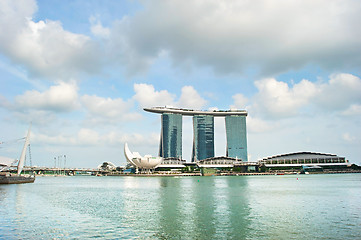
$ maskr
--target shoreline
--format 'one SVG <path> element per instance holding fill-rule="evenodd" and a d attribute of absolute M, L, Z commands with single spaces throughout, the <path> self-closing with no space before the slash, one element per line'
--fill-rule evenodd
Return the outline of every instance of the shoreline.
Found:
<path fill-rule="evenodd" d="M 192 177 L 215 176 L 260 176 L 273 175 L 277 176 L 292 175 L 305 175 L 328 174 L 346 174 L 361 173 L 361 171 L 328 171 L 326 172 L 310 172 L 306 174 L 302 174 L 298 172 L 272 172 L 258 173 L 260 172 L 254 173 L 221 173 L 207 174 L 203 175 L 200 173 L 151 173 L 153 174 L 145 173 L 132 174 L 126 173 L 118 173 L 114 174 L 110 173 L 98 175 L 85 174 L 67 175 L 61 175 L 43 174 L 35 175 L 41 177 L 61 177 L 82 176 L 86 176 L 103 177 L 107 176 L 112 177 L 122 176 L 141 177 L 184 177 L 188 176 Z"/>
<path fill-rule="evenodd" d="M 277 176 L 292 175 L 306 175 L 327 174 L 340 174 L 357 173 L 361 173 L 361 171 L 357 171 L 349 172 L 344 171 L 342 172 L 333 171 L 331 172 L 311 172 L 307 174 L 295 173 L 244 173 L 229 173 L 211 174 L 201 175 L 200 173 L 188 174 L 177 174 L 171 173 L 173 174 L 113 174 L 109 174 L 105 176 L 124 176 L 145 177 L 171 177 L 175 176 L 173 177 L 179 176 L 177 177 L 186 176 L 202 176 L 200 177 L 207 176 L 264 176 L 269 175 L 267 176 L 273 175 Z"/>

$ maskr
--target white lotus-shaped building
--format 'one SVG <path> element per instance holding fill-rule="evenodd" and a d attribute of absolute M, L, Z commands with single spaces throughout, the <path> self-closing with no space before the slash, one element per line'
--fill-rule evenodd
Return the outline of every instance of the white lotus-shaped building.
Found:
<path fill-rule="evenodd" d="M 135 167 L 139 168 L 140 169 L 153 169 L 160 165 L 163 159 L 162 157 L 153 157 L 150 155 L 146 155 L 143 157 L 137 152 L 133 152 L 133 153 L 130 151 L 127 143 L 125 143 L 124 148 L 124 153 L 127 160 L 127 161 Z"/>

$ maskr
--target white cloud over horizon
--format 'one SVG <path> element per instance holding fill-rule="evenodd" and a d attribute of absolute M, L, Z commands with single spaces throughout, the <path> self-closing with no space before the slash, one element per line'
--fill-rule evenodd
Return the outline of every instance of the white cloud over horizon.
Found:
<path fill-rule="evenodd" d="M 28 108 L 35 109 L 39 109 L 58 112 L 66 112 L 71 111 L 79 107 L 78 98 L 78 89 L 75 83 L 67 83 L 61 82 L 57 85 L 51 86 L 47 91 L 41 92 L 34 90 L 27 91 L 22 95 L 16 96 L 14 104 L 15 108 L 25 109 Z"/>
<path fill-rule="evenodd" d="M 125 142 L 137 146 L 141 146 L 142 144 L 146 144 L 154 147 L 158 147 L 159 139 L 159 134 L 151 133 L 146 135 L 138 133 L 123 133 L 111 131 L 102 133 L 98 131 L 92 129 L 86 128 L 81 128 L 74 134 L 68 134 L 60 133 L 57 135 L 50 135 L 42 133 L 32 133 L 32 142 L 35 144 L 43 144 L 48 145 L 68 147 L 72 146 L 85 147 L 115 147 L 122 148 Z"/>
<path fill-rule="evenodd" d="M 120 98 L 113 99 L 109 98 L 103 98 L 98 96 L 92 95 L 93 96 L 86 95 L 81 96 L 81 102 L 88 114 L 88 118 L 91 122 L 95 123 L 106 122 L 114 123 L 128 121 L 139 120 L 141 117 L 141 115 L 132 111 L 133 104 L 132 101 L 125 101 Z"/>
<path fill-rule="evenodd" d="M 304 79 L 298 83 L 294 84 L 290 87 L 286 82 L 278 81 L 274 78 L 268 78 L 255 81 L 255 85 L 259 91 L 253 97 L 251 106 L 247 106 L 252 112 L 258 116 L 266 117 L 270 117 L 275 119 L 289 117 L 299 116 L 303 114 L 313 114 L 310 108 L 312 108 L 316 111 L 343 111 L 343 114 L 358 113 L 358 106 L 361 102 L 361 79 L 351 74 L 339 73 L 341 74 L 332 74 L 327 82 L 314 82 Z M 234 96 L 235 105 L 237 105 L 237 98 Z"/>
<path fill-rule="evenodd" d="M 134 84 L 134 95 L 128 99 L 104 97 L 85 94 L 79 97 L 77 83 L 67 83 L 61 82 L 41 92 L 36 90 L 28 90 L 24 94 L 16 96 L 13 103 L 2 96 L 2 107 L 14 113 L 14 116 L 25 116 L 27 112 L 32 112 L 34 121 L 42 119 L 54 118 L 64 112 L 86 112 L 83 121 L 87 121 L 93 125 L 104 124 L 109 126 L 121 123 L 140 120 L 143 116 L 133 109 L 136 102 L 140 107 L 167 106 L 172 106 L 185 108 L 202 109 L 206 106 L 207 102 L 192 86 L 184 86 L 179 96 L 166 90 L 155 90 L 154 86 L 149 84 Z M 278 128 L 278 121 L 284 118 L 310 116 L 316 111 L 325 111 L 324 104 L 329 104 L 327 110 L 331 115 L 337 113 L 341 115 L 356 116 L 360 115 L 361 98 L 357 92 L 361 92 L 361 79 L 353 75 L 341 73 L 342 74 L 332 74 L 327 82 L 319 82 L 313 83 L 305 79 L 295 84 L 290 87 L 287 83 L 273 78 L 267 78 L 254 82 L 258 90 L 249 100 L 240 93 L 233 95 L 234 104 L 229 108 L 241 108 L 247 104 L 249 114 L 248 119 L 249 132 L 261 133 L 271 131 Z M 335 91 L 342 89 L 342 99 Z M 327 99 L 328 103 L 319 100 Z M 335 101 L 339 105 L 333 105 Z"/>

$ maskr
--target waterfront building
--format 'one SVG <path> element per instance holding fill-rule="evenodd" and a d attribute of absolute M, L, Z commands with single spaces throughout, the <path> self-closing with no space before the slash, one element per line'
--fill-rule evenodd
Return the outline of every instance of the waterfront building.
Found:
<path fill-rule="evenodd" d="M 185 160 L 182 160 L 178 158 L 166 158 L 165 160 L 164 158 L 160 165 L 157 166 L 157 168 L 170 169 L 177 169 L 186 167 L 186 163 L 187 164 Z"/>
<path fill-rule="evenodd" d="M 214 117 L 210 115 L 194 115 L 193 118 L 193 143 L 192 158 L 192 162 L 203 159 L 214 157 Z"/>
<path fill-rule="evenodd" d="M 167 113 L 163 113 L 161 117 L 162 125 L 161 131 L 161 135 L 159 149 L 159 156 L 165 158 L 175 158 L 182 159 L 182 114 Z"/>
<path fill-rule="evenodd" d="M 166 158 L 175 158 L 182 159 L 182 116 L 193 116 L 193 138 L 192 161 L 198 161 L 215 157 L 214 148 L 214 117 L 224 117 L 225 119 L 227 139 L 227 144 L 226 148 L 227 156 L 235 160 L 248 161 L 247 154 L 247 142 L 246 121 L 247 111 L 243 110 L 224 110 L 202 111 L 198 110 L 174 108 L 160 107 L 155 107 L 151 108 L 144 108 L 145 111 L 161 114 L 161 124 L 162 124 L 159 156 Z"/>
<path fill-rule="evenodd" d="M 215 168 L 233 168 L 235 164 L 242 164 L 242 163 L 239 159 L 237 162 L 234 158 L 226 157 L 222 156 L 224 157 L 213 157 L 201 160 L 198 161 L 197 164 L 198 167 Z"/>
<path fill-rule="evenodd" d="M 160 165 L 163 160 L 163 158 L 161 157 L 153 157 L 150 155 L 141 156 L 138 152 L 132 152 L 130 151 L 127 143 L 125 143 L 124 148 L 124 154 L 126 158 L 127 162 L 135 168 L 142 170 L 149 170 L 154 169 L 159 165 Z"/>
<path fill-rule="evenodd" d="M 259 161 L 263 165 L 268 168 L 289 168 L 294 167 L 313 166 L 317 166 L 325 168 L 330 168 L 345 167 L 350 165 L 349 161 L 344 158 L 346 157 L 341 157 L 334 154 L 330 154 L 310 152 L 295 152 L 297 153 L 292 153 L 277 155 L 265 158 Z"/>
<path fill-rule="evenodd" d="M 248 161 L 247 144 L 246 120 L 246 116 L 242 115 L 227 115 L 226 117 L 225 115 L 226 129 L 226 135 L 227 143 L 226 156 L 229 157 L 233 158 L 240 159 L 243 161 Z"/>

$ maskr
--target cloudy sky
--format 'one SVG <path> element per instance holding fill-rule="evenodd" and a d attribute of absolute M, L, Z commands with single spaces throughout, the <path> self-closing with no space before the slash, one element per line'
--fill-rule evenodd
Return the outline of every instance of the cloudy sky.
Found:
<path fill-rule="evenodd" d="M 63 1 L 0 0 L 0 141 L 5 142 L 25 136 L 28 126 L 32 121 L 31 153 L 33 166 L 54 166 L 54 157 L 66 154 L 68 167 L 95 167 L 104 161 L 110 161 L 118 165 L 126 165 L 122 147 L 127 141 L 130 149 L 145 154 L 157 155 L 160 133 L 160 116 L 142 111 L 144 107 L 168 105 L 178 107 L 198 109 L 246 109 L 249 113 L 247 120 L 249 161 L 255 161 L 271 155 L 302 151 L 310 151 L 335 154 L 346 157 L 353 163 L 361 164 L 361 24 L 361 2 L 353 0 L 319 0 L 313 1 L 279 0 L 200 0 L 194 1 L 80 0 Z M 183 117 L 183 158 L 190 160 L 192 137 L 192 118 Z M 216 156 L 225 155 L 224 118 L 216 120 Z M 21 150 L 11 144 L 1 144 L 0 155 L 18 158 Z"/>

